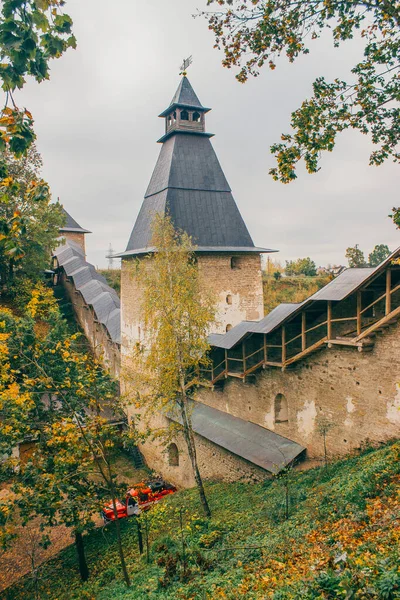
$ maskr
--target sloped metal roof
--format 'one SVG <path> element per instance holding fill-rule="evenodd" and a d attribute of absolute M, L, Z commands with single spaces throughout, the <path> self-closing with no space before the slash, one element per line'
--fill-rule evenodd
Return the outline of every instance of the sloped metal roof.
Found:
<path fill-rule="evenodd" d="M 279 326 L 297 311 L 301 307 L 306 303 L 304 302 L 300 303 L 282 303 L 272 310 L 268 315 L 258 322 L 252 322 L 249 324 L 248 331 L 254 333 L 259 333 L 266 334 L 270 333 Z"/>
<path fill-rule="evenodd" d="M 185 231 L 191 236 L 197 252 L 270 252 L 274 250 L 255 247 L 230 190 L 229 186 L 213 148 L 208 138 L 181 133 L 168 139 L 163 145 L 144 200 L 129 240 L 126 251 L 115 256 L 128 256 L 151 251 L 152 225 L 155 214 L 169 214 L 176 228 Z"/>
<path fill-rule="evenodd" d="M 202 105 L 197 96 L 187 77 L 185 75 L 181 80 L 177 89 L 170 103 L 170 106 L 174 104 L 181 104 L 189 106 L 198 107 L 202 108 Z"/>
<path fill-rule="evenodd" d="M 363 283 L 375 272 L 377 268 L 349 268 L 344 271 L 335 279 L 330 282 L 314 294 L 307 300 L 314 300 L 339 301 L 345 298 Z"/>
<path fill-rule="evenodd" d="M 258 425 L 233 416 L 199 402 L 192 403 L 191 418 L 193 431 L 197 434 L 238 456 L 274 474 L 278 473 L 282 470 L 304 451 L 304 447 L 295 442 Z M 175 411 L 167 416 L 177 422 L 182 424 L 179 414 Z"/>
<path fill-rule="evenodd" d="M 89 230 L 83 229 L 71 215 L 63 208 L 64 209 L 62 209 L 65 214 L 66 218 L 66 222 L 64 226 L 65 227 L 60 228 L 61 233 L 62 232 L 66 232 L 87 233 L 91 233 Z"/>
<path fill-rule="evenodd" d="M 203 106 L 199 100 L 190 83 L 187 77 L 185 75 L 181 80 L 169 106 L 158 116 L 162 117 L 166 116 L 170 112 L 172 108 L 177 107 L 185 107 L 199 110 L 197 111 L 208 112 L 210 109 Z"/>
<path fill-rule="evenodd" d="M 97 272 L 94 266 L 86 261 L 82 250 L 79 245 L 70 240 L 66 240 L 64 245 L 59 247 L 54 250 L 53 255 L 57 259 L 58 265 L 64 269 L 68 277 L 72 279 L 74 283 L 74 287 L 81 293 L 86 303 L 92 307 L 98 321 L 106 327 L 112 341 L 118 344 L 121 344 L 120 305 L 120 300 L 118 295 L 113 288 L 108 285 L 104 277 Z"/>

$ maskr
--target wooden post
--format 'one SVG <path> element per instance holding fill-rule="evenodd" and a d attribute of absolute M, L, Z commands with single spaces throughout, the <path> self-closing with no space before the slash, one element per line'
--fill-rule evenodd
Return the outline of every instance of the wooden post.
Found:
<path fill-rule="evenodd" d="M 332 336 L 332 302 L 328 300 L 327 305 L 327 336 L 328 340 L 331 340 Z"/>
<path fill-rule="evenodd" d="M 357 291 L 357 311 L 356 315 L 357 319 L 357 335 L 361 335 L 361 310 L 362 300 L 361 291 Z"/>
<path fill-rule="evenodd" d="M 301 318 L 302 316 L 301 325 L 301 337 L 302 351 L 305 351 L 306 349 L 306 315 L 305 311 L 302 311 Z"/>
<path fill-rule="evenodd" d="M 282 326 L 282 364 L 283 366 L 286 360 L 286 337 L 285 326 Z"/>
<path fill-rule="evenodd" d="M 243 366 L 243 373 L 245 376 L 246 368 L 246 354 L 245 343 L 243 340 L 242 344 L 242 348 Z"/>
<path fill-rule="evenodd" d="M 386 272 L 386 289 L 385 310 L 385 315 L 388 315 L 391 311 L 391 293 L 390 295 L 391 287 L 391 269 L 389 268 Z"/>
<path fill-rule="evenodd" d="M 228 372 L 228 353 L 226 349 L 225 350 L 225 373 L 227 376 Z"/>
<path fill-rule="evenodd" d="M 266 364 L 267 360 L 267 346 L 266 339 L 267 337 L 265 333 L 264 335 L 264 364 Z"/>

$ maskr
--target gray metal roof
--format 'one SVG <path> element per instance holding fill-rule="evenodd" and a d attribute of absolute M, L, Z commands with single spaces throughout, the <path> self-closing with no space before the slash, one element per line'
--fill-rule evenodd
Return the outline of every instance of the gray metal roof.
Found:
<path fill-rule="evenodd" d="M 65 214 L 66 220 L 65 225 L 61 228 L 60 229 L 61 232 L 66 232 L 87 233 L 91 233 L 90 231 L 82 228 L 71 216 L 64 208 L 62 209 Z"/>
<path fill-rule="evenodd" d="M 372 278 L 382 270 L 394 259 L 400 255 L 400 246 L 386 259 L 379 266 L 372 268 L 348 268 L 332 281 L 301 303 L 282 303 L 275 308 L 265 317 L 259 321 L 243 321 L 237 325 L 225 334 L 211 334 L 208 339 L 211 346 L 218 348 L 231 349 L 242 339 L 248 334 L 255 333 L 267 334 L 279 327 L 292 318 L 298 312 L 315 302 L 322 301 L 341 301 L 359 288 L 362 284 L 366 283 L 368 279 Z"/>
<path fill-rule="evenodd" d="M 202 108 L 202 105 L 192 87 L 187 77 L 185 75 L 181 80 L 177 89 L 170 103 L 170 106 L 174 104 L 181 104 L 189 106 L 198 107 Z"/>
<path fill-rule="evenodd" d="M 256 248 L 236 204 L 225 176 L 209 139 L 204 137 L 182 133 L 170 137 L 163 145 L 144 200 L 132 232 L 125 252 L 116 256 L 126 256 L 145 253 L 151 251 L 152 223 L 155 214 L 169 214 L 176 228 L 185 231 L 190 235 L 197 250 L 205 252 L 249 252 L 270 252 L 270 249 Z"/>
<path fill-rule="evenodd" d="M 70 240 L 66 240 L 65 244 L 55 249 L 52 255 L 57 258 L 58 265 L 64 269 L 68 277 L 72 279 L 75 287 L 82 295 L 86 303 L 92 307 L 98 321 L 106 327 L 112 341 L 121 344 L 120 306 L 120 300 L 115 290 L 108 285 L 104 277 L 97 272 L 94 266 L 86 261 L 82 250 L 79 245 Z"/>
<path fill-rule="evenodd" d="M 195 433 L 246 460 L 274 474 L 278 473 L 289 464 L 304 451 L 304 447 L 263 427 L 236 417 L 198 402 L 194 402 L 192 407 L 191 416 L 192 426 Z M 179 413 L 167 414 L 173 420 L 182 424 Z"/>
<path fill-rule="evenodd" d="M 185 75 L 181 80 L 177 89 L 172 99 L 170 105 L 158 116 L 162 117 L 166 116 L 175 107 L 185 107 L 199 110 L 197 111 L 208 112 L 210 109 L 203 106 L 199 100 L 190 83 Z"/>
<path fill-rule="evenodd" d="M 248 332 L 266 334 L 270 333 L 279 326 L 297 311 L 301 307 L 306 303 L 304 302 L 300 303 L 282 303 L 272 310 L 268 315 L 258 322 L 251 322 L 248 328 Z"/>
<path fill-rule="evenodd" d="M 313 300 L 340 301 L 346 297 L 363 283 L 375 272 L 377 268 L 349 268 L 342 272 L 337 278 L 333 280 L 310 297 L 308 300 Z"/>

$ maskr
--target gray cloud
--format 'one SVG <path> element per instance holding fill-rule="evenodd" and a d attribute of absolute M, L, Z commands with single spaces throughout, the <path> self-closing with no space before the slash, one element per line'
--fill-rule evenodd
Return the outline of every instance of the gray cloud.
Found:
<path fill-rule="evenodd" d="M 66 208 L 82 226 L 93 231 L 87 240 L 89 260 L 100 267 L 107 264 L 106 255 L 110 242 L 116 251 L 124 250 L 159 152 L 156 141 L 163 132 L 163 122 L 157 116 L 169 103 L 179 82 L 179 65 L 183 57 L 193 53 L 195 59 L 188 76 L 201 101 L 214 109 L 207 117 L 208 130 L 216 134 L 213 143 L 240 209 L 256 244 L 280 249 L 279 261 L 309 255 L 319 264 L 343 262 L 345 247 L 358 243 L 368 253 L 376 243 L 387 243 L 393 250 L 399 243 L 399 236 L 387 216 L 392 206 L 398 202 L 398 167 L 390 163 L 378 168 L 367 166 L 371 146 L 367 138 L 355 133 L 347 133 L 341 137 L 333 153 L 323 157 L 321 171 L 313 177 L 300 168 L 298 181 L 286 186 L 272 181 L 267 172 L 274 162 L 268 148 L 288 129 L 290 114 L 311 91 L 312 81 L 319 75 L 347 78 L 350 66 L 361 56 L 361 42 L 353 41 L 335 50 L 329 36 L 316 43 L 309 56 L 302 57 L 292 66 L 283 58 L 274 72 L 264 70 L 259 78 L 242 85 L 236 82 L 233 71 L 221 68 L 221 54 L 213 49 L 213 38 L 204 20 L 191 18 L 197 7 L 205 8 L 206 0 L 184 0 L 143 2 L 138 0 L 115 0 L 112 5 L 104 0 L 68 0 L 67 8 L 74 20 L 79 47 L 52 64 L 51 80 L 41 85 L 30 83 L 17 96 L 18 103 L 28 106 L 35 116 L 39 148 L 44 160 L 44 175 L 51 185 L 54 197 L 59 196 Z"/>

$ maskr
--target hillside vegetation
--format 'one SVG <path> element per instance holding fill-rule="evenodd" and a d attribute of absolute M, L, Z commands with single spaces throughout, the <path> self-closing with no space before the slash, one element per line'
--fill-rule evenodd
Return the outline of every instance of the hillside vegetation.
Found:
<path fill-rule="evenodd" d="M 306 471 L 292 471 L 282 477 L 256 484 L 236 483 L 208 483 L 207 490 L 213 515 L 209 521 L 201 516 L 196 490 L 182 491 L 155 507 L 143 518 L 142 529 L 149 528 L 149 555 L 147 564 L 146 551 L 140 558 L 137 548 L 136 523 L 134 519 L 123 522 L 123 542 L 133 586 L 128 590 L 122 582 L 118 564 L 113 525 L 92 533 L 86 537 L 91 578 L 84 586 L 79 581 L 73 547 L 66 549 L 55 559 L 42 566 L 40 574 L 40 598 L 56 600 L 140 600 L 176 600 L 235 599 L 243 597 L 254 599 L 393 599 L 400 598 L 399 546 L 400 538 L 400 441 L 377 449 L 366 449 L 358 456 L 350 457 L 330 465 Z M 5 592 L 7 600 L 30 600 L 35 596 L 27 579 Z M 289 519 L 285 518 L 285 489 L 289 490 Z"/>
<path fill-rule="evenodd" d="M 310 277 L 304 276 L 286 277 L 276 280 L 271 276 L 263 276 L 264 306 L 265 314 L 267 314 L 277 306 L 282 303 L 296 303 L 301 302 L 320 289 L 327 284 L 330 280 L 329 276 L 322 276 Z"/>

